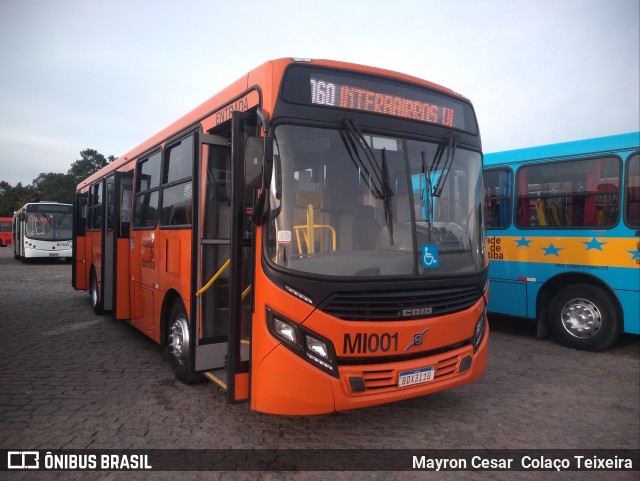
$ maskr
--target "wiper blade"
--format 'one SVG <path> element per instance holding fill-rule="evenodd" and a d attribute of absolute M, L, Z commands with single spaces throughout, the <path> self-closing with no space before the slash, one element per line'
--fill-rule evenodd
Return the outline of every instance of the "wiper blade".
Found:
<path fill-rule="evenodd" d="M 340 132 L 341 137 L 347 149 L 349 155 L 356 166 L 361 172 L 365 182 L 376 198 L 383 200 L 385 215 L 385 220 L 388 227 L 390 238 L 390 244 L 393 245 L 393 229 L 392 206 L 391 199 L 394 194 L 393 190 L 390 184 L 387 160 L 386 155 L 386 149 L 382 149 L 382 163 L 378 166 L 373 150 L 360 130 L 353 120 L 344 116 L 343 122 L 347 129 Z M 358 150 L 364 151 L 364 159 L 359 155 Z"/>
<path fill-rule="evenodd" d="M 428 223 L 428 242 L 431 242 L 433 207 L 431 177 L 431 172 L 427 173 L 426 164 L 426 152 L 421 150 L 421 184 L 423 176 L 424 178 L 425 186 L 424 191 L 421 186 L 421 200 L 427 202 L 426 211 L 426 219 Z M 425 197 L 425 190 L 427 195 Z"/>
<path fill-rule="evenodd" d="M 388 167 L 386 155 L 386 148 L 382 148 L 382 164 L 383 186 L 383 199 L 385 218 L 389 233 L 390 245 L 394 245 L 393 238 L 393 223 L 392 200 L 393 192 L 390 185 Z"/>
<path fill-rule="evenodd" d="M 446 145 L 442 143 L 438 146 L 431 172 L 435 172 L 439 165 L 445 151 L 446 149 L 446 157 L 442 168 L 442 172 L 435 185 L 433 188 L 432 196 L 439 198 L 441 195 L 452 164 L 455 157 L 455 153 L 457 146 L 457 142 L 458 136 L 455 134 L 449 134 L 445 137 Z"/>
<path fill-rule="evenodd" d="M 373 181 L 373 179 L 369 169 L 364 163 L 359 154 L 356 142 L 353 137 L 353 133 L 346 131 L 340 131 L 341 138 L 353 163 L 360 172 L 364 181 L 376 198 L 382 198 L 382 192 Z"/>
<path fill-rule="evenodd" d="M 344 116 L 343 123 L 347 128 L 346 133 L 350 134 L 347 138 L 353 149 L 353 153 L 358 162 L 358 166 L 366 175 L 370 179 L 365 179 L 375 196 L 380 200 L 385 194 L 385 185 L 383 173 L 381 168 L 376 161 L 372 148 L 367 142 L 363 134 L 353 120 Z M 358 153 L 358 146 L 364 153 L 364 159 L 362 159 Z"/>

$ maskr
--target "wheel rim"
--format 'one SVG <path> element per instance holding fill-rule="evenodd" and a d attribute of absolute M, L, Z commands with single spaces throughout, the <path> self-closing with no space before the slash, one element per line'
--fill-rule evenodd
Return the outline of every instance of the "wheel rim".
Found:
<path fill-rule="evenodd" d="M 602 316 L 600 311 L 596 305 L 587 299 L 579 298 L 575 298 L 567 302 L 563 307 L 561 311 L 561 321 L 564 328 L 571 336 L 581 339 L 591 338 L 598 333 L 602 324 Z"/>
<path fill-rule="evenodd" d="M 189 336 L 188 325 L 185 316 L 181 315 L 176 318 L 170 329 L 169 337 L 171 350 L 171 354 L 175 360 L 182 364 L 186 361 L 189 348 Z"/>

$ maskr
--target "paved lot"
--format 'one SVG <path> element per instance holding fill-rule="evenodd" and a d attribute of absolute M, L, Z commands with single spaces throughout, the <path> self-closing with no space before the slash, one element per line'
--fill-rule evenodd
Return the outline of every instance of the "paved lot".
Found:
<path fill-rule="evenodd" d="M 87 294 L 70 287 L 71 266 L 61 263 L 22 264 L 14 259 L 9 248 L 0 248 L 0 354 L 3 367 L 0 371 L 0 449 L 153 448 L 405 448 L 418 449 L 453 448 L 578 448 L 640 448 L 640 345 L 637 337 L 625 336 L 613 349 L 600 353 L 587 353 L 565 349 L 550 339 L 536 340 L 534 325 L 511 319 L 491 319 L 490 359 L 484 378 L 476 383 L 423 398 L 368 409 L 313 417 L 278 417 L 249 411 L 246 405 L 228 405 L 212 383 L 185 386 L 175 381 L 169 363 L 163 363 L 161 349 L 129 325 L 94 315 Z M 357 479 L 517 479 L 639 479 L 638 473 L 496 473 L 305 473 L 153 473 L 153 479 Z M 0 479 L 148 479 L 140 473 L 63 473 L 0 473 Z"/>

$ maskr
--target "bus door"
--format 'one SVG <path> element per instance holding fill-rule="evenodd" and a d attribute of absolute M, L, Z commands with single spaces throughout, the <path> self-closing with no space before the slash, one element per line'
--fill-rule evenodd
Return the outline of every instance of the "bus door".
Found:
<path fill-rule="evenodd" d="M 112 272 L 113 286 L 113 315 L 116 320 L 130 319 L 129 299 L 130 261 L 130 236 L 133 178 L 133 171 L 129 172 L 116 172 L 114 190 L 112 212 L 109 202 L 109 198 L 107 194 L 107 211 L 113 213 L 112 227 L 114 240 L 114 258 L 111 266 L 116 272 Z"/>
<path fill-rule="evenodd" d="M 201 191 L 196 195 L 199 200 L 196 214 L 198 234 L 194 243 L 197 270 L 195 300 L 192 304 L 192 338 L 195 342 L 194 370 L 198 371 L 227 391 L 227 402 L 247 401 L 249 394 L 249 369 L 251 302 L 250 290 L 253 268 L 252 231 L 249 227 L 244 190 L 244 143 L 247 130 L 255 129 L 255 116 L 234 111 L 232 119 L 231 146 L 227 136 L 200 135 L 200 164 L 196 171 L 201 173 Z"/>
<path fill-rule="evenodd" d="M 72 274 L 72 286 L 76 289 L 80 290 L 88 288 L 88 282 L 86 268 L 86 225 L 87 215 L 88 193 L 83 193 L 77 192 L 75 196 L 74 205 L 73 239 L 72 248 L 73 267 Z"/>
<path fill-rule="evenodd" d="M 104 210 L 102 230 L 103 234 L 102 257 L 102 309 L 109 312 L 113 309 L 114 289 L 114 273 L 115 251 L 114 221 L 115 203 L 115 176 L 112 175 L 106 178 L 106 190 L 105 194 L 106 200 Z"/>
<path fill-rule="evenodd" d="M 105 191 L 105 203 L 102 230 L 103 234 L 102 261 L 102 308 L 106 311 L 112 311 L 115 319 L 129 319 L 129 233 L 131 214 L 132 184 L 133 172 L 122 173 L 118 172 L 106 178 Z"/>

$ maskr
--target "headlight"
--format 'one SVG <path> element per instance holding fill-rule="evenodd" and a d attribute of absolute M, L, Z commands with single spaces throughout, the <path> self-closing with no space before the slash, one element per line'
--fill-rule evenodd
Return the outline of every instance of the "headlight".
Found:
<path fill-rule="evenodd" d="M 308 335 L 305 336 L 306 340 L 306 345 L 307 349 L 315 354 L 319 355 L 324 358 L 329 359 L 327 345 L 323 342 Z"/>
<path fill-rule="evenodd" d="M 477 322 L 474 330 L 473 341 L 474 353 L 477 351 L 483 339 L 486 328 L 486 313 L 483 313 Z"/>
<path fill-rule="evenodd" d="M 297 343 L 297 338 L 295 329 L 291 325 L 276 318 L 274 318 L 273 321 L 274 328 L 277 335 L 293 343 Z"/>
<path fill-rule="evenodd" d="M 329 340 L 302 326 L 267 308 L 267 326 L 270 333 L 279 340 L 291 351 L 320 369 L 337 378 L 339 377 L 336 359 L 335 350 L 332 344 Z"/>

